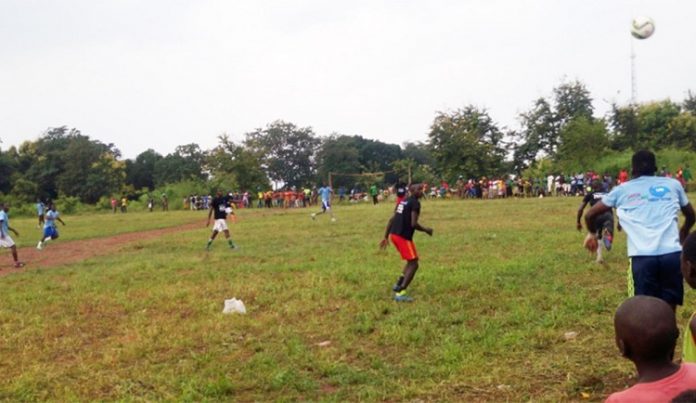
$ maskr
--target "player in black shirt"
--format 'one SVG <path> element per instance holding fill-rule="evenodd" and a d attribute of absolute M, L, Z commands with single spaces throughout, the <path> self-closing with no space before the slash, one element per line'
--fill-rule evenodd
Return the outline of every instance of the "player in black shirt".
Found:
<path fill-rule="evenodd" d="M 413 240 L 413 235 L 416 230 L 425 232 L 432 237 L 433 231 L 431 228 L 421 226 L 418 222 L 421 207 L 419 199 L 423 196 L 422 185 L 412 185 L 410 190 L 411 194 L 409 198 L 400 202 L 396 207 L 393 216 L 389 221 L 386 228 L 384 238 L 380 243 L 380 248 L 385 249 L 389 242 L 390 238 L 401 255 L 407 262 L 403 269 L 403 275 L 398 278 L 396 285 L 392 288 L 395 293 L 394 300 L 400 302 L 410 302 L 414 299 L 406 295 L 405 291 L 413 279 L 418 268 L 418 256 Z"/>
<path fill-rule="evenodd" d="M 608 252 L 611 248 L 613 240 L 614 226 L 614 219 L 613 212 L 610 210 L 595 218 L 595 226 L 597 229 L 597 239 L 602 240 L 605 247 Z M 601 184 L 597 181 L 591 186 L 593 187 L 588 186 L 587 191 L 579 208 L 577 214 L 577 221 L 576 226 L 578 231 L 582 231 L 582 227 L 581 220 L 584 209 L 589 203 L 591 208 L 604 197 L 607 193 L 600 191 Z M 597 250 L 597 263 L 603 263 L 602 253 L 602 249 L 600 246 Z M 620 231 L 620 225 L 618 227 Z"/>
<path fill-rule="evenodd" d="M 206 227 L 210 225 L 211 218 L 214 214 L 215 221 L 212 233 L 207 243 L 206 249 L 210 250 L 213 241 L 219 232 L 224 232 L 226 238 L 231 249 L 235 249 L 236 247 L 231 238 L 229 230 L 227 226 L 226 219 L 228 214 L 231 210 L 229 199 L 223 195 L 219 189 L 216 193 L 216 197 L 211 201 Z"/>

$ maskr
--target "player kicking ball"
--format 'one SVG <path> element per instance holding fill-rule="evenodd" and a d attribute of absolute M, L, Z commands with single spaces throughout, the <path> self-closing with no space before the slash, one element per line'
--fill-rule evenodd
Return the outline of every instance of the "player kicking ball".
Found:
<path fill-rule="evenodd" d="M 384 239 L 380 243 L 380 249 L 386 249 L 390 238 L 403 259 L 407 261 L 403 269 L 403 272 L 392 289 L 395 293 L 394 300 L 398 302 L 412 302 L 414 299 L 406 294 L 406 290 L 412 281 L 419 266 L 418 257 L 413 239 L 413 235 L 416 230 L 424 232 L 432 237 L 433 229 L 420 225 L 418 221 L 420 213 L 421 207 L 419 200 L 423 195 L 422 185 L 411 185 L 411 193 L 410 197 L 402 201 L 396 206 L 393 217 L 389 221 L 386 227 Z"/>
<path fill-rule="evenodd" d="M 222 195 L 222 192 L 218 190 L 215 197 L 212 201 L 207 221 L 206 227 L 210 225 L 211 217 L 214 215 L 215 220 L 211 236 L 208 241 L 206 246 L 206 250 L 209 251 L 212 245 L 213 240 L 214 240 L 219 232 L 224 232 L 226 238 L 230 249 L 235 249 L 238 247 L 232 242 L 226 220 L 228 212 L 231 210 L 228 198 Z"/>
<path fill-rule="evenodd" d="M 613 211 L 610 209 L 594 219 L 596 230 L 595 235 L 589 234 L 585 242 L 589 242 L 590 237 L 601 241 L 607 251 L 611 250 L 614 232 L 614 218 Z M 587 186 L 587 192 L 577 212 L 577 218 L 576 227 L 578 231 L 582 231 L 582 227 L 581 220 L 584 209 L 589 204 L 591 208 L 605 197 L 607 193 L 599 191 L 600 184 L 596 182 L 591 186 Z M 596 249 L 596 262 L 600 264 L 604 262 L 602 255 L 602 248 L 600 244 Z M 621 230 L 620 224 L 618 229 Z"/>
<path fill-rule="evenodd" d="M 37 247 L 38 250 L 42 250 L 49 241 L 57 239 L 59 235 L 56 225 L 56 221 L 58 221 L 64 226 L 66 225 L 64 221 L 59 217 L 59 214 L 55 207 L 54 203 L 50 203 L 47 211 L 44 218 L 45 220 L 43 234 L 42 239 L 38 242 Z"/>
<path fill-rule="evenodd" d="M 335 223 L 336 219 L 331 208 L 331 197 L 333 190 L 328 186 L 323 186 L 317 191 L 321 197 L 322 204 L 322 208 L 321 212 L 317 213 L 311 213 L 311 219 L 315 220 L 318 214 L 323 214 L 328 212 L 331 217 L 331 221 Z"/>

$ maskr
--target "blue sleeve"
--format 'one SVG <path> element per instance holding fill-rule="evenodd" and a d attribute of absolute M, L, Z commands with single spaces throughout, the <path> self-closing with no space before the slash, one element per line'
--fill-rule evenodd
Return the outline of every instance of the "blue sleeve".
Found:
<path fill-rule="evenodd" d="M 623 186 L 617 186 L 610 192 L 602 198 L 601 202 L 608 207 L 612 207 L 613 208 L 617 207 L 618 199 L 620 198 L 623 188 Z"/>

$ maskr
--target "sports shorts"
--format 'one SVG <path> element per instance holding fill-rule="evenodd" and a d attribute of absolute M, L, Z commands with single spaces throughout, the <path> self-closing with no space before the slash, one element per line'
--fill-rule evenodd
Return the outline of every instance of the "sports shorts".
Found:
<path fill-rule="evenodd" d="M 679 305 L 683 305 L 683 279 L 680 264 L 680 252 L 676 252 L 668 254 L 655 256 L 634 256 L 630 258 L 629 277 L 629 295 L 644 295 L 653 296 L 662 299 L 670 304 Z M 632 279 L 633 290 L 631 290 L 631 281 Z"/>
<path fill-rule="evenodd" d="M 228 228 L 227 223 L 225 219 L 215 219 L 214 225 L 213 227 L 213 231 L 218 232 L 223 232 L 227 230 L 228 230 Z"/>
<path fill-rule="evenodd" d="M 415 245 L 412 240 L 408 240 L 398 235 L 394 234 L 390 234 L 390 238 L 392 242 L 401 255 L 402 259 L 409 261 L 413 260 L 418 259 L 418 255 L 416 250 Z"/>
<path fill-rule="evenodd" d="M 605 227 L 609 233 L 613 236 L 614 228 L 614 217 L 612 212 L 606 212 L 595 218 L 596 236 L 597 234 L 598 239 L 602 239 L 602 234 Z"/>
<path fill-rule="evenodd" d="M 13 240 L 10 236 L 9 234 L 5 234 L 5 237 L 0 239 L 0 247 L 6 248 L 10 248 L 15 245 L 14 241 Z"/>
<path fill-rule="evenodd" d="M 322 209 L 323 211 L 330 210 L 331 208 L 330 203 L 331 202 L 322 200 Z"/>
<path fill-rule="evenodd" d="M 55 238 L 59 236 L 58 232 L 56 228 L 51 226 L 47 226 L 49 227 L 44 227 L 43 236 L 44 239 L 48 237 L 53 238 Z"/>

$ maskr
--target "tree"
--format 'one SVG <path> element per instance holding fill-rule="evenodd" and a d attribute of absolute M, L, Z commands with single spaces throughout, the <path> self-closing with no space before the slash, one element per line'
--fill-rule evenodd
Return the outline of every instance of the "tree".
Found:
<path fill-rule="evenodd" d="M 420 142 L 415 143 L 409 142 L 404 143 L 402 148 L 403 150 L 402 154 L 404 159 L 410 159 L 414 162 L 418 164 L 427 165 L 432 166 L 434 161 L 427 144 Z"/>
<path fill-rule="evenodd" d="M 555 152 L 558 142 L 558 126 L 556 117 L 549 103 L 545 98 L 541 97 L 536 100 L 532 108 L 528 111 L 520 115 L 522 130 L 515 138 L 518 141 L 514 148 L 513 159 L 514 165 L 518 167 L 518 171 L 525 169 L 542 153 L 546 155 L 551 155 Z"/>
<path fill-rule="evenodd" d="M 639 130 L 637 142 L 638 145 L 654 149 L 660 149 L 671 145 L 675 142 L 670 129 L 670 122 L 680 114 L 680 106 L 673 102 L 667 100 L 659 102 L 654 102 L 638 106 L 638 124 Z"/>
<path fill-rule="evenodd" d="M 204 180 L 207 176 L 203 173 L 205 160 L 205 155 L 197 144 L 193 143 L 187 145 L 177 146 L 174 153 L 169 154 L 155 162 L 153 178 L 155 186 L 158 187 L 167 184 L 174 183 L 186 180 Z"/>
<path fill-rule="evenodd" d="M 692 93 L 690 90 L 687 92 L 687 96 L 685 100 L 683 101 L 682 106 L 683 110 L 690 113 L 695 116 L 696 116 L 696 94 Z"/>
<path fill-rule="evenodd" d="M 485 110 L 469 105 L 462 109 L 447 113 L 438 111 L 429 133 L 429 146 L 437 166 L 437 170 L 446 179 L 452 180 L 458 176 L 473 177 L 500 174 L 504 153 L 502 146 L 502 133 Z"/>
<path fill-rule="evenodd" d="M 638 112 L 638 107 L 634 105 L 630 105 L 621 107 L 613 103 L 609 122 L 612 129 L 611 140 L 611 147 L 616 150 L 622 150 L 631 149 L 637 145 L 639 133 Z"/>
<path fill-rule="evenodd" d="M 692 151 L 696 151 L 696 115 L 689 112 L 683 112 L 671 120 L 669 124 L 671 142 L 670 146 L 681 149 L 688 149 Z"/>
<path fill-rule="evenodd" d="M 358 173 L 363 172 L 363 167 L 360 161 L 360 152 L 353 137 L 342 135 L 334 134 L 323 139 L 317 155 L 317 172 L 320 182 L 327 180 L 329 173 Z M 353 183 L 353 178 L 345 176 L 337 176 L 332 182 L 332 186 L 351 186 Z"/>
<path fill-rule="evenodd" d="M 291 123 L 278 120 L 267 125 L 265 129 L 258 129 L 246 134 L 245 146 L 256 155 L 261 156 L 262 167 L 271 180 L 290 186 L 302 186 L 312 181 L 315 175 L 315 160 L 314 152 L 320 141 L 315 135 L 311 127 L 300 128 Z"/>
<path fill-rule="evenodd" d="M 230 189 L 236 186 L 243 191 L 248 190 L 267 189 L 269 185 L 269 180 L 262 168 L 260 162 L 260 156 L 254 153 L 242 145 L 235 144 L 225 133 L 219 137 L 219 145 L 209 152 L 207 159 L 207 164 L 214 179 L 217 178 L 225 177 L 227 181 L 234 182 L 228 185 Z"/>
<path fill-rule="evenodd" d="M 578 80 L 561 84 L 553 90 L 555 106 L 555 118 L 560 128 L 577 117 L 583 117 L 589 121 L 593 121 L 593 113 L 594 109 L 592 105 L 592 100 L 590 96 L 590 92 L 582 82 Z"/>
<path fill-rule="evenodd" d="M 557 166 L 563 170 L 568 171 L 582 170 L 592 167 L 593 163 L 604 155 L 609 145 L 609 140 L 605 122 L 602 120 L 591 120 L 584 116 L 579 116 L 566 123 L 560 133 L 560 142 L 555 160 Z"/>
<path fill-rule="evenodd" d="M 147 189 L 151 190 L 155 188 L 155 183 L 154 176 L 156 163 L 164 157 L 152 149 L 149 149 L 139 154 L 134 160 L 126 160 L 126 184 L 132 185 L 134 189 Z"/>

